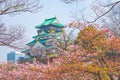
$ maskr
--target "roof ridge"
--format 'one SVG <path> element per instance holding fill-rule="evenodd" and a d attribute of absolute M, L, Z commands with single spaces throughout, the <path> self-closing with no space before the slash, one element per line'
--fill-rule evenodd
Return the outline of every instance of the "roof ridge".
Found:
<path fill-rule="evenodd" d="M 52 18 L 45 19 L 45 21 L 47 21 L 53 19 L 58 19 L 56 17 L 52 17 Z"/>

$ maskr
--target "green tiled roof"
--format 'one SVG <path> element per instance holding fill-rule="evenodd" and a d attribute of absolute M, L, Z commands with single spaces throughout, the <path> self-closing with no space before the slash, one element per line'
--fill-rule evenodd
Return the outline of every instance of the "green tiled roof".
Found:
<path fill-rule="evenodd" d="M 46 47 L 50 47 L 51 46 L 47 46 L 46 43 L 49 39 L 38 39 L 38 40 L 42 45 Z M 32 46 L 38 41 L 34 40 L 28 43 L 27 44 L 27 45 Z M 59 37 L 62 33 L 63 32 L 59 32 L 54 34 L 55 36 L 54 35 L 55 38 Z M 38 36 L 33 36 L 33 38 L 36 38 L 42 36 L 40 35 L 36 35 Z M 48 35 L 47 32 L 46 34 Z"/>
<path fill-rule="evenodd" d="M 38 41 L 41 43 L 42 42 L 45 42 L 49 40 L 50 39 L 42 39 Z"/>
<path fill-rule="evenodd" d="M 29 45 L 34 45 L 36 42 L 36 40 L 34 40 L 32 41 L 26 44 Z"/>
<path fill-rule="evenodd" d="M 50 39 L 41 39 L 43 40 L 39 40 L 39 41 L 43 46 L 47 48 L 51 47 L 51 45 L 46 45 L 46 42 Z"/>
<path fill-rule="evenodd" d="M 47 19 L 41 24 L 37 26 L 36 27 L 36 28 L 40 28 L 42 26 L 46 26 L 51 24 L 51 25 L 55 26 L 59 27 L 57 26 L 62 27 L 63 27 L 65 26 L 59 23 L 55 23 L 55 21 L 58 19 L 56 17 L 52 17 L 54 18 Z"/>
<path fill-rule="evenodd" d="M 45 25 L 52 24 L 56 19 L 56 17 L 48 19 L 47 19 L 40 25 Z"/>
<path fill-rule="evenodd" d="M 27 50 L 20 51 L 23 53 L 27 53 L 30 52 L 28 48 Z"/>
<path fill-rule="evenodd" d="M 46 36 L 48 36 L 48 34 L 41 34 L 43 35 L 38 35 L 32 37 L 34 38 Z"/>
<path fill-rule="evenodd" d="M 50 35 L 49 34 L 43 31 L 41 31 L 43 32 L 35 36 L 32 37 L 34 38 L 46 36 Z"/>
<path fill-rule="evenodd" d="M 36 38 L 40 35 L 35 35 L 37 36 L 33 36 L 32 38 Z"/>

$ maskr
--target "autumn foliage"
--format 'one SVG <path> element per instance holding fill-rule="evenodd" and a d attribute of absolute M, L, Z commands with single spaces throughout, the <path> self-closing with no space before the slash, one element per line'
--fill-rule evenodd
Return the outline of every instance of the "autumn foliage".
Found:
<path fill-rule="evenodd" d="M 88 25 L 83 28 L 82 29 L 79 33 L 74 46 L 70 46 L 72 47 L 67 51 L 65 51 L 61 52 L 61 55 L 54 59 L 52 63 L 50 64 L 44 65 L 46 64 L 39 64 L 35 63 L 31 64 L 28 63 L 24 64 L 16 64 L 18 65 L 12 64 L 1 64 L 0 67 L 0 80 L 120 80 L 120 38 L 116 37 L 110 30 L 104 28 L 98 29 L 97 26 L 93 25 Z M 77 25 L 78 27 L 80 26 L 78 25 Z"/>
<path fill-rule="evenodd" d="M 115 37 L 115 34 L 111 34 L 113 33 L 109 30 L 107 29 L 100 30 L 96 29 L 93 25 L 89 25 L 81 31 L 80 32 L 78 35 L 78 37 L 76 41 L 77 44 L 79 44 L 79 48 L 80 48 L 86 52 L 85 56 L 87 56 L 86 60 L 87 59 L 90 60 L 91 64 L 90 63 L 89 70 L 92 70 L 96 75 L 97 77 L 98 75 L 98 79 L 103 80 L 114 80 L 114 77 L 118 76 L 117 77 L 117 78 L 120 77 L 120 68 L 119 70 L 120 66 L 120 38 Z"/>

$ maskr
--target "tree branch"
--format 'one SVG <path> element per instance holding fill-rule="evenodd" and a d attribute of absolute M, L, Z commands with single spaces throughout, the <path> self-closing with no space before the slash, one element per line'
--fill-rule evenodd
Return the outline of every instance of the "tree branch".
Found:
<path fill-rule="evenodd" d="M 117 2 L 110 4 L 107 5 L 107 7 L 112 6 L 108 9 L 110 10 L 108 10 L 104 13 L 99 16 L 92 21 L 89 21 L 85 20 L 83 16 L 82 17 L 85 22 L 89 23 L 93 23 L 97 21 L 97 20 L 101 18 L 107 14 L 116 6 L 120 3 L 120 1 L 117 1 Z"/>

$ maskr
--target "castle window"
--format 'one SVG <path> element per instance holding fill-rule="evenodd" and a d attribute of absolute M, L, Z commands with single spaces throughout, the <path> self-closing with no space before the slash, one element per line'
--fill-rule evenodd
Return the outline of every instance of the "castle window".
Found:
<path fill-rule="evenodd" d="M 38 30 L 38 34 L 40 34 L 42 31 L 43 30 Z"/>

